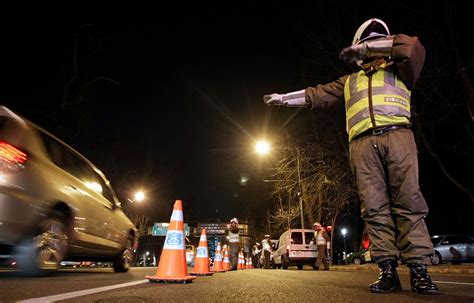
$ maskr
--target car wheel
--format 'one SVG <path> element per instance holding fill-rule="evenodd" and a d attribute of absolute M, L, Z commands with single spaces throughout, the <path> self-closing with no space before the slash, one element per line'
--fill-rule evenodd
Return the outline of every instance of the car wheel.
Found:
<path fill-rule="evenodd" d="M 431 259 L 432 265 L 438 265 L 442 263 L 442 258 L 439 252 L 438 251 L 434 251 L 436 252 L 431 256 Z"/>
<path fill-rule="evenodd" d="M 358 257 L 354 257 L 352 261 L 353 264 L 360 265 L 362 262 L 361 258 Z"/>
<path fill-rule="evenodd" d="M 281 261 L 282 269 L 288 269 L 289 264 L 287 260 L 286 261 L 286 256 L 282 255 L 281 257 Z"/>
<path fill-rule="evenodd" d="M 28 276 L 34 276 L 50 274 L 58 270 L 61 262 L 66 254 L 69 244 L 70 239 L 65 216 L 59 212 L 53 212 L 39 224 L 39 228 L 35 237 L 22 241 L 15 249 L 15 258 L 22 274 Z"/>
<path fill-rule="evenodd" d="M 132 261 L 134 256 L 133 249 L 133 245 L 132 241 L 133 241 L 131 237 L 128 237 L 126 245 L 122 252 L 114 258 L 113 263 L 113 267 L 115 272 L 126 272 L 130 269 Z"/>

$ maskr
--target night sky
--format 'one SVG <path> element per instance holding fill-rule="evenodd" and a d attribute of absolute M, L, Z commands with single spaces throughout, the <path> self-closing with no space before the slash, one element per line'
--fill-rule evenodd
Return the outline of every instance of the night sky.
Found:
<path fill-rule="evenodd" d="M 166 14 L 162 11 L 155 24 L 135 25 L 103 23 L 71 24 L 14 23 L 1 28 L 2 87 L 0 102 L 53 133 L 87 157 L 110 178 L 121 198 L 129 197 L 135 188 L 144 187 L 149 200 L 143 205 L 133 205 L 148 213 L 154 221 L 168 221 L 174 199 L 183 199 L 186 219 L 205 220 L 218 217 L 224 221 L 249 214 L 263 214 L 272 204 L 268 194 L 270 186 L 262 182 L 268 172 L 266 164 L 253 153 L 254 140 L 266 136 L 278 136 L 296 109 L 266 107 L 261 100 L 266 93 L 293 91 L 331 81 L 349 70 L 338 58 L 338 52 L 350 43 L 358 26 L 372 16 L 385 20 L 392 32 L 418 36 L 427 49 L 427 60 L 420 84 L 420 92 L 414 92 L 420 99 L 418 118 L 432 147 L 454 177 L 473 193 L 473 128 L 459 84 L 458 68 L 472 66 L 474 61 L 467 37 L 472 38 L 472 32 L 462 24 L 467 20 L 462 8 L 449 4 L 393 4 L 368 8 L 356 1 L 349 7 L 337 7 L 329 2 L 316 4 L 297 8 L 249 6 L 192 10 Z M 431 232 L 472 232 L 473 202 L 445 177 L 437 163 L 417 135 L 420 152 L 420 184 L 430 207 L 429 226 Z M 239 185 L 241 174 L 251 177 L 248 186 Z M 302 110 L 293 119 L 312 113 Z M 433 94 L 432 87 L 440 88 Z"/>

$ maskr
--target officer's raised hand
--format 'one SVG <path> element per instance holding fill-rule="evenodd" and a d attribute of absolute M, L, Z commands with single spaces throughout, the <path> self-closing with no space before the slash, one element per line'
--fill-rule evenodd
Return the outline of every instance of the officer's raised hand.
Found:
<path fill-rule="evenodd" d="M 360 44 L 352 45 L 345 48 L 340 52 L 339 57 L 341 60 L 348 64 L 350 64 L 359 60 L 364 60 L 367 58 L 366 49 L 366 43 L 362 43 Z"/>
<path fill-rule="evenodd" d="M 265 104 L 270 105 L 279 105 L 291 107 L 300 107 L 310 105 L 306 102 L 305 91 L 304 89 L 302 90 L 296 91 L 288 93 L 282 94 L 272 93 L 274 94 L 264 95 L 263 99 Z"/>
<path fill-rule="evenodd" d="M 265 104 L 270 105 L 283 105 L 283 96 L 282 94 L 272 93 L 274 94 L 270 94 L 264 95 L 263 100 Z"/>

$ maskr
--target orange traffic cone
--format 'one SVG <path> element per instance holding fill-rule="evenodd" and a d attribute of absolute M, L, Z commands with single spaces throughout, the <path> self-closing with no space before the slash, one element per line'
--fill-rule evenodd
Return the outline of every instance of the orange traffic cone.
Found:
<path fill-rule="evenodd" d="M 231 265 L 229 255 L 228 249 L 225 249 L 224 251 L 223 268 L 226 271 L 230 271 L 231 269 Z"/>
<path fill-rule="evenodd" d="M 215 254 L 214 262 L 213 267 L 213 272 L 225 272 L 224 268 L 223 270 L 222 257 L 221 250 L 221 246 L 220 242 L 218 242 Z"/>
<path fill-rule="evenodd" d="M 208 246 L 206 233 L 206 229 L 202 227 L 202 230 L 199 245 L 197 249 L 197 253 L 196 255 L 194 268 L 192 272 L 189 274 L 200 276 L 211 275 L 214 273 L 210 271 L 210 265 L 208 253 Z"/>
<path fill-rule="evenodd" d="M 176 200 L 174 206 L 169 225 L 158 268 L 154 276 L 144 276 L 151 282 L 177 282 L 186 283 L 190 282 L 197 277 L 188 275 L 185 253 L 185 239 L 184 235 L 182 201 L 180 200 Z"/>
<path fill-rule="evenodd" d="M 244 257 L 242 253 L 243 252 L 239 252 L 238 257 L 238 263 L 237 268 L 238 270 L 242 270 L 245 269 L 245 264 L 244 264 L 245 262 Z"/>
<path fill-rule="evenodd" d="M 252 269 L 254 268 L 252 262 L 252 258 L 250 257 L 248 257 L 246 267 L 246 269 Z"/>

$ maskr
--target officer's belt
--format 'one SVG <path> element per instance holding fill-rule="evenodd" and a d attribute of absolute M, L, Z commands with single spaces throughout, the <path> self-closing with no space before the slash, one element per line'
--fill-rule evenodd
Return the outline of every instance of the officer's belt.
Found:
<path fill-rule="evenodd" d="M 368 135 L 381 135 L 385 133 L 393 130 L 402 129 L 410 129 L 412 125 L 408 124 L 404 124 L 402 125 L 397 125 L 383 126 L 369 129 L 355 136 L 351 141 L 364 137 Z"/>

